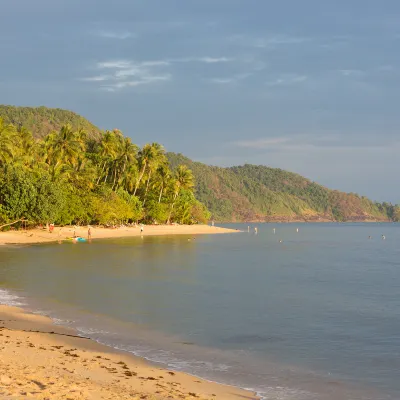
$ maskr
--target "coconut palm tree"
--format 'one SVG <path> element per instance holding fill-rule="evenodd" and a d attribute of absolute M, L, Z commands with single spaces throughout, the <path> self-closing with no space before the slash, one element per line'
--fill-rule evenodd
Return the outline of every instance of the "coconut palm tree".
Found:
<path fill-rule="evenodd" d="M 141 168 L 140 171 L 139 177 L 136 184 L 135 189 L 133 194 L 136 195 L 136 193 L 147 169 L 149 164 L 150 163 L 157 157 L 157 153 L 158 149 L 162 146 L 156 143 L 151 143 L 153 144 L 148 144 L 144 145 L 142 149 L 139 152 L 139 163 Z"/>
<path fill-rule="evenodd" d="M 6 124 L 2 118 L 0 118 L 0 164 L 4 164 L 11 161 L 17 149 L 16 146 L 16 130 L 14 126 L 10 124 Z"/>
<path fill-rule="evenodd" d="M 171 179 L 171 173 L 169 168 L 167 164 L 163 163 L 158 167 L 157 172 L 157 179 L 156 181 L 160 188 L 158 200 L 158 203 L 160 203 L 165 190 L 167 187 Z"/>
<path fill-rule="evenodd" d="M 99 147 L 99 153 L 101 160 L 102 167 L 97 182 L 98 185 L 105 172 L 107 164 L 109 164 L 111 159 L 115 157 L 117 151 L 116 140 L 115 134 L 111 131 L 106 131 L 104 135 L 102 136 Z M 108 173 L 107 173 L 104 181 L 105 183 L 108 177 Z"/>
<path fill-rule="evenodd" d="M 194 187 L 194 181 L 192 171 L 185 165 L 179 165 L 175 171 L 174 188 L 173 201 L 172 201 L 169 215 L 167 223 L 170 223 L 170 220 L 176 200 L 181 190 L 184 189 L 188 190 Z"/>

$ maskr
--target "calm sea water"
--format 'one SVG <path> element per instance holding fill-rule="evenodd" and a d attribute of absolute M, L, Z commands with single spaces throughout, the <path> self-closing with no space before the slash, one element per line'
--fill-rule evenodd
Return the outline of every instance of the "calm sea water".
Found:
<path fill-rule="evenodd" d="M 199 236 L 194 240 L 189 236 L 151 237 L 94 241 L 90 244 L 41 245 L 26 247 L 0 247 L 0 300 L 9 304 L 24 303 L 27 308 L 52 316 L 59 323 L 77 328 L 80 332 L 101 342 L 136 354 L 175 369 L 184 371 L 213 380 L 256 390 L 266 399 L 288 399 L 357 400 L 400 399 L 400 225 L 393 224 L 258 224 L 258 234 L 247 233 L 247 225 L 230 225 L 245 232 L 232 234 Z"/>

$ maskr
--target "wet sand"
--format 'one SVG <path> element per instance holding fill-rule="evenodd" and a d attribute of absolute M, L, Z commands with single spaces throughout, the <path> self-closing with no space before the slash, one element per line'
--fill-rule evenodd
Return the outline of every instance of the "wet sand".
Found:
<path fill-rule="evenodd" d="M 237 232 L 236 230 L 210 226 L 206 225 L 150 225 L 145 227 L 142 233 L 139 227 L 123 227 L 114 229 L 110 228 L 95 227 L 91 227 L 91 233 L 92 239 L 132 237 L 137 236 L 172 235 L 187 235 L 210 234 L 232 233 Z M 9 244 L 28 244 L 54 242 L 71 238 L 75 234 L 84 238 L 88 237 L 88 227 L 76 227 L 69 227 L 55 227 L 53 232 L 51 233 L 43 229 L 35 229 L 24 231 L 18 231 L 0 232 L 0 245 Z"/>
<path fill-rule="evenodd" d="M 256 399 L 255 395 L 246 391 L 206 381 L 183 373 L 165 370 L 126 353 L 119 352 L 88 339 L 76 336 L 75 331 L 54 325 L 47 317 L 26 313 L 20 308 L 5 306 L 0 306 L 0 399 L 68 399 L 72 400 L 85 399 L 97 400 L 106 399 L 161 399 L 218 399 L 235 400 Z"/>

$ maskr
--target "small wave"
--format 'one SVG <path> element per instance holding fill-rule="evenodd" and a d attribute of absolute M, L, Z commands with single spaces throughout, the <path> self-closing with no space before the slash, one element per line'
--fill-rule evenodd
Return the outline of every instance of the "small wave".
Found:
<path fill-rule="evenodd" d="M 21 306 L 26 304 L 20 300 L 22 300 L 19 296 L 14 295 L 7 291 L 3 289 L 0 289 L 0 304 L 4 305 L 13 306 Z"/>

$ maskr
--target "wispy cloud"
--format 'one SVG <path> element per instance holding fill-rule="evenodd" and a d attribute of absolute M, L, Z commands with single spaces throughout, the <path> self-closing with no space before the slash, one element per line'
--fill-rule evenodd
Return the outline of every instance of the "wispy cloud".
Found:
<path fill-rule="evenodd" d="M 130 87 L 168 81 L 172 78 L 171 74 L 162 69 L 169 66 L 168 62 L 161 60 L 154 60 L 138 62 L 127 60 L 110 60 L 112 61 L 97 62 L 95 69 L 103 71 L 107 71 L 108 73 L 80 79 L 89 82 L 101 82 L 100 89 L 108 91 L 115 91 Z"/>
<path fill-rule="evenodd" d="M 113 39 L 123 40 L 134 37 L 136 36 L 130 32 L 126 31 L 120 31 L 122 32 L 116 31 L 97 31 L 93 34 L 102 38 Z"/>
<path fill-rule="evenodd" d="M 96 82 L 105 81 L 109 79 L 110 79 L 110 75 L 100 75 L 98 76 L 89 77 L 85 78 L 81 78 L 82 81 L 92 82 Z"/>
<path fill-rule="evenodd" d="M 277 78 L 266 82 L 267 87 L 268 86 L 283 86 L 297 84 L 304 82 L 307 80 L 307 76 L 303 75 L 287 74 L 286 75 L 282 75 L 278 77 Z"/>
<path fill-rule="evenodd" d="M 217 57 L 205 56 L 203 57 L 190 57 L 174 58 L 168 59 L 165 61 L 172 63 L 191 63 L 189 62 L 197 63 L 195 62 L 209 64 L 224 63 L 231 62 L 235 60 L 234 58 L 222 57 Z"/>
<path fill-rule="evenodd" d="M 101 89 L 109 91 L 114 91 L 135 86 L 168 81 L 172 79 L 172 75 L 168 69 L 173 64 L 194 62 L 192 63 L 204 63 L 209 64 L 226 63 L 234 60 L 226 57 L 217 57 L 205 56 L 202 57 L 168 58 L 157 60 L 134 61 L 121 59 L 119 60 L 110 60 L 98 62 L 95 66 L 95 69 L 105 73 L 79 79 L 88 82 L 107 82 L 106 84 L 102 84 Z M 243 79 L 249 74 L 239 74 L 232 78 L 236 80 Z"/>
<path fill-rule="evenodd" d="M 219 78 L 212 78 L 208 80 L 209 82 L 217 84 L 231 84 L 236 83 L 242 80 L 244 80 L 248 78 L 254 74 L 250 73 L 240 73 L 242 74 L 237 74 L 229 77 Z"/>
<path fill-rule="evenodd" d="M 359 77 L 365 75 L 365 71 L 357 69 L 342 69 L 338 71 L 342 76 L 351 77 Z"/>

